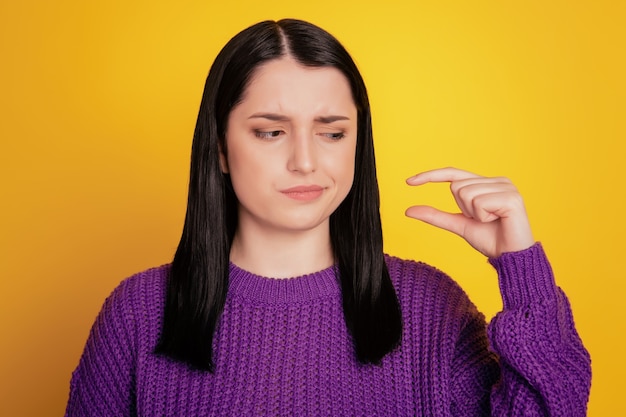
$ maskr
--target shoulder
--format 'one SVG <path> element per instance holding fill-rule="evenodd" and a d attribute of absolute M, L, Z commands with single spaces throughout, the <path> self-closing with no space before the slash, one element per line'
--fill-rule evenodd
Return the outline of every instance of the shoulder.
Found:
<path fill-rule="evenodd" d="M 114 289 L 108 299 L 112 298 L 133 299 L 139 297 L 143 297 L 163 292 L 165 289 L 170 269 L 170 264 L 166 264 L 160 266 L 151 268 L 133 275 L 121 281 L 119 285 Z"/>
<path fill-rule="evenodd" d="M 65 415 L 126 415 L 132 408 L 135 376 L 139 356 L 151 351 L 159 329 L 158 325 L 162 312 L 165 285 L 169 271 L 169 265 L 164 265 L 135 274 L 123 280 L 106 299 L 92 327 L 79 363 L 72 375 L 70 386 L 70 397 Z"/>
<path fill-rule="evenodd" d="M 460 285 L 444 272 L 432 266 L 422 262 L 403 259 L 389 255 L 384 255 L 392 283 L 396 291 L 402 309 L 408 314 L 427 315 L 431 317 L 455 316 L 460 318 L 470 312 L 476 312 L 476 308 Z"/>
<path fill-rule="evenodd" d="M 393 284 L 397 291 L 407 288 L 414 288 L 416 287 L 437 289 L 437 291 L 455 292 L 465 293 L 462 289 L 449 275 L 435 267 L 419 261 L 403 259 L 390 255 L 385 255 L 386 264 Z"/>
<path fill-rule="evenodd" d="M 135 321 L 138 315 L 145 317 L 157 315 L 163 310 L 165 299 L 167 281 L 170 269 L 170 265 L 166 264 L 137 273 L 121 281 L 106 299 L 100 313 L 100 318 L 109 317 L 129 323 Z"/>
<path fill-rule="evenodd" d="M 169 265 L 162 265 L 133 275 L 123 280 L 111 293 L 106 299 L 91 330 L 88 345 L 101 346 L 104 342 L 108 347 L 112 344 L 130 349 L 127 353 L 131 354 L 136 348 L 138 343 L 154 333 L 154 329 L 158 329 L 164 311 L 166 282 L 169 271 Z"/>

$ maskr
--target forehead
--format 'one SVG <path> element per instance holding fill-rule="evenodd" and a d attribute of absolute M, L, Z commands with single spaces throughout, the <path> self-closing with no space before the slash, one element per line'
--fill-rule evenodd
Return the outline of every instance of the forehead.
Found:
<path fill-rule="evenodd" d="M 292 58 L 284 57 L 266 62 L 255 70 L 242 96 L 241 105 L 249 107 L 271 107 L 264 110 L 301 111 L 356 111 L 351 88 L 347 79 L 341 71 L 333 67 L 308 67 L 300 64 Z"/>

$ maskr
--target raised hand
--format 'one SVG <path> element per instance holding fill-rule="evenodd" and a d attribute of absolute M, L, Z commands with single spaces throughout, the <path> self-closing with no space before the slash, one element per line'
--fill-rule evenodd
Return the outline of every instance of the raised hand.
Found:
<path fill-rule="evenodd" d="M 429 183 L 450 182 L 450 188 L 461 213 L 448 213 L 426 205 L 417 205 L 406 209 L 406 215 L 454 233 L 462 237 L 473 247 L 488 257 L 496 257 L 505 252 L 513 252 L 523 250 L 533 245 L 534 241 L 522 197 L 508 178 L 500 177 L 488 178 L 454 168 L 443 168 L 424 172 L 407 179 L 407 184 L 417 186 Z"/>

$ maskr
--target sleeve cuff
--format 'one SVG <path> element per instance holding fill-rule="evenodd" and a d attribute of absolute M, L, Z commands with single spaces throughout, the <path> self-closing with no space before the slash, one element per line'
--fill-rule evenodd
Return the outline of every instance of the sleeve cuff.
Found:
<path fill-rule="evenodd" d="M 499 279 L 499 284 L 505 310 L 527 306 L 540 300 L 552 300 L 557 298 L 557 290 L 552 269 L 541 244 L 536 243 L 529 248 L 521 251 L 504 253 L 498 257 L 489 259 L 490 264 L 496 269 Z"/>

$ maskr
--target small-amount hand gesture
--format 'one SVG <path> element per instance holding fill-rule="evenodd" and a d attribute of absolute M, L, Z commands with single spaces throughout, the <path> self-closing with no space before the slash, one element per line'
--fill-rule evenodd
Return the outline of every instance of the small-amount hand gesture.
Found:
<path fill-rule="evenodd" d="M 488 257 L 496 257 L 505 252 L 513 252 L 526 249 L 533 245 L 534 241 L 522 197 L 508 178 L 500 177 L 488 178 L 454 168 L 443 168 L 420 173 L 406 180 L 409 185 L 416 186 L 431 183 L 448 182 L 461 213 L 447 213 L 430 206 L 420 205 L 410 207 L 406 211 L 406 215 L 454 233 L 462 237 L 473 247 Z"/>

